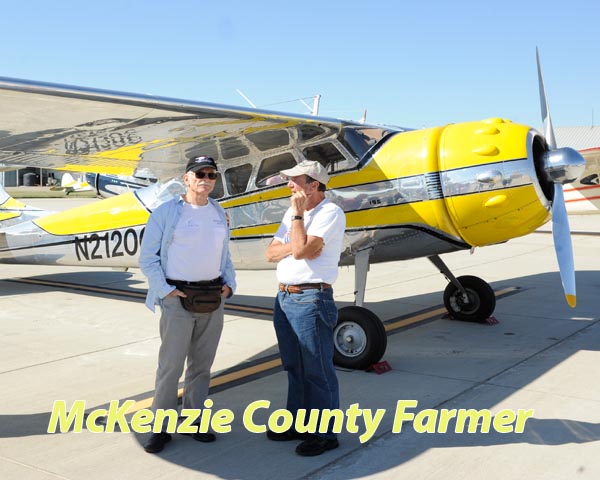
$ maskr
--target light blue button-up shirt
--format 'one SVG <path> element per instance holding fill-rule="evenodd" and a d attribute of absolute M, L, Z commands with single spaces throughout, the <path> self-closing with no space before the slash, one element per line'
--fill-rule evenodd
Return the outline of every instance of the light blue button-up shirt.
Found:
<path fill-rule="evenodd" d="M 169 247 L 173 239 L 175 229 L 183 209 L 184 199 L 180 196 L 157 207 L 151 214 L 146 226 L 140 251 L 139 266 L 148 279 L 149 286 L 145 304 L 150 310 L 155 311 L 155 306 L 161 304 L 162 299 L 176 288 L 167 283 L 165 270 L 167 263 Z M 234 292 L 236 287 L 235 272 L 228 247 L 230 235 L 229 227 L 224 209 L 214 200 L 211 198 L 207 199 L 217 210 L 226 229 L 220 267 L 221 275 L 225 283 Z"/>

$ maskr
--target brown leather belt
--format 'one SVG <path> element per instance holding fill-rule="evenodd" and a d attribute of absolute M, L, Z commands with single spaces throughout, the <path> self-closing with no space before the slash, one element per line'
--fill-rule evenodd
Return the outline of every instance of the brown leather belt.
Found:
<path fill-rule="evenodd" d="M 328 288 L 332 288 L 332 285 L 327 283 L 310 283 L 294 285 L 287 285 L 280 283 L 279 286 L 279 291 L 290 293 L 302 293 L 306 290 L 311 289 L 318 289 L 320 290 Z"/>

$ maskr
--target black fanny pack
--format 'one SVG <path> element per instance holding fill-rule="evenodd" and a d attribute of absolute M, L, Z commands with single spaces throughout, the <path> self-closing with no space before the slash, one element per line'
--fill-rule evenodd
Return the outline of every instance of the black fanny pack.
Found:
<path fill-rule="evenodd" d="M 167 279 L 167 283 L 174 286 L 179 290 L 186 294 L 186 298 L 179 297 L 183 308 L 191 312 L 200 313 L 209 313 L 218 309 L 221 303 L 221 293 L 224 280 L 220 277 L 216 279 L 207 281 L 190 282 Z"/>

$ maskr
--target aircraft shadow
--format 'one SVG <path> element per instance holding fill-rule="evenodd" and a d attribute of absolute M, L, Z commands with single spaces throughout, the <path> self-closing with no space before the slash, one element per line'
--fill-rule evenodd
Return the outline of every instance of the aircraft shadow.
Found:
<path fill-rule="evenodd" d="M 81 272 L 65 272 L 15 278 L 0 279 L 0 282 L 5 281 L 14 288 L 0 288 L 0 296 L 21 295 L 44 292 L 67 291 L 85 296 L 99 297 L 116 296 L 120 299 L 143 303 L 146 295 L 146 284 L 138 279 L 136 275 L 128 272 L 110 271 L 83 271 Z M 236 309 L 235 305 L 272 310 L 276 290 L 273 288 L 273 296 L 267 296 L 237 294 L 226 304 L 232 304 L 231 311 L 243 312 L 243 309 Z M 443 295 L 439 291 L 421 295 L 409 295 L 411 303 L 418 305 L 440 304 Z M 382 302 L 369 302 L 365 307 L 384 307 L 388 305 L 394 306 L 394 311 L 398 311 L 399 300 L 387 300 Z M 350 301 L 339 301 L 335 302 L 340 308 L 354 304 Z M 251 312 L 247 314 L 255 314 L 270 319 L 270 313 Z"/>
<path fill-rule="evenodd" d="M 83 295 L 103 297 L 110 294 L 112 290 L 118 291 L 122 290 L 125 294 L 129 293 L 131 295 L 123 297 L 135 300 L 139 299 L 132 297 L 136 294 L 145 295 L 146 291 L 144 282 L 140 281 L 133 273 L 128 272 L 104 270 L 99 271 L 91 270 L 84 271 L 54 273 L 24 277 L 0 279 L 16 287 L 0 291 L 0 296 L 4 296 L 42 292 L 62 291 L 66 290 L 73 291 Z"/>
<path fill-rule="evenodd" d="M 116 296 L 123 300 L 128 300 L 140 303 L 144 303 L 146 292 L 146 283 L 133 273 L 116 271 L 86 271 L 53 273 L 12 279 L 10 278 L 0 279 L 14 288 L 0 288 L 0 296 L 21 295 L 38 292 L 68 291 L 87 296 L 99 297 Z M 423 310 L 436 308 L 443 305 L 443 291 L 436 291 L 413 296 L 405 283 L 398 288 L 398 298 L 380 301 L 366 301 L 365 307 L 374 311 L 384 322 Z M 534 288 L 548 288 L 562 296 L 559 273 L 555 272 L 522 277 L 490 283 L 494 290 L 499 291 L 506 287 L 516 287 L 522 291 Z M 250 307 L 245 313 L 259 319 L 271 320 L 269 312 L 252 312 L 251 308 L 272 310 L 276 292 L 274 288 L 272 296 L 236 294 L 227 304 L 231 304 L 230 312 L 237 312 L 243 316 L 244 310 L 235 306 Z M 584 271 L 577 273 L 578 285 L 585 285 L 595 288 L 600 288 L 600 272 Z M 336 300 L 339 309 L 353 304 L 348 295 L 349 300 Z M 585 295 L 579 295 L 578 299 L 579 303 L 587 301 Z M 571 311 L 565 306 L 565 313 Z"/>

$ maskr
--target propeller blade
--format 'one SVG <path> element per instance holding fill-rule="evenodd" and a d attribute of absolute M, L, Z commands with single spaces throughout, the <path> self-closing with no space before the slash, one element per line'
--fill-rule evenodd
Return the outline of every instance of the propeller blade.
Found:
<path fill-rule="evenodd" d="M 541 112 L 544 125 L 544 135 L 549 146 L 552 150 L 556 148 L 556 142 L 548 105 L 545 88 L 542 72 L 538 48 L 536 47 L 537 70 L 538 74 L 539 89 Z"/>
<path fill-rule="evenodd" d="M 558 176 L 554 180 L 554 196 L 552 204 L 552 228 L 555 251 L 557 257 L 562 284 L 566 299 L 570 307 L 574 308 L 576 304 L 575 273 L 573 253 L 569 222 L 564 199 L 562 181 L 570 181 L 563 173 L 560 180 Z M 536 47 L 536 52 L 541 110 L 542 117 L 544 124 L 544 133 L 549 149 L 546 166 L 549 170 L 554 159 L 560 159 L 562 165 L 563 151 L 567 158 L 569 153 L 566 149 L 557 150 L 556 142 L 548 105 L 539 56 L 539 51 Z M 564 172 L 568 172 L 568 162 L 565 157 L 564 163 L 565 167 Z"/>
<path fill-rule="evenodd" d="M 559 270 L 566 299 L 570 307 L 574 308 L 576 305 L 576 292 L 574 262 L 569 223 L 563 193 L 563 187 L 559 184 L 554 184 L 554 196 L 552 212 L 552 230 L 556 254 L 559 266 Z"/>

